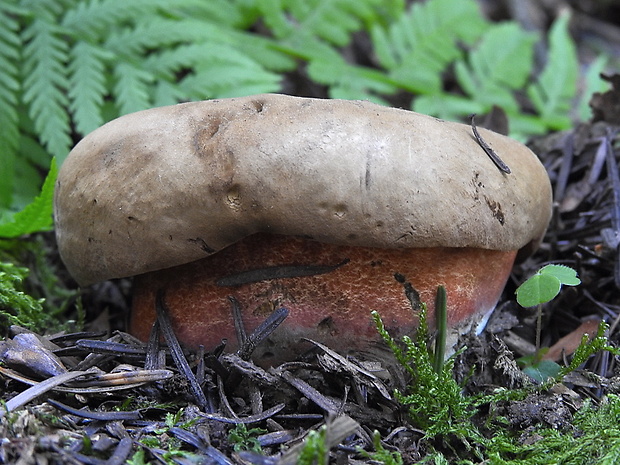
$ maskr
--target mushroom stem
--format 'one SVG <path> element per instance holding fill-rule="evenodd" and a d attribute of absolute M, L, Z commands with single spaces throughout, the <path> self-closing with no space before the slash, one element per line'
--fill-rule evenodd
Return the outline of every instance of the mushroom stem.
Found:
<path fill-rule="evenodd" d="M 429 323 L 434 321 L 435 295 L 438 284 L 445 286 L 449 297 L 448 324 L 450 328 L 471 325 L 495 307 L 511 270 L 516 251 L 507 252 L 468 248 L 384 249 L 334 245 L 288 236 L 255 234 L 210 257 L 170 269 L 140 275 L 135 279 L 131 331 L 145 340 L 154 319 L 156 289 L 165 288 L 173 326 L 180 340 L 190 346 L 204 345 L 208 349 L 217 346 L 224 337 L 229 339 L 229 348 L 239 348 L 228 296 L 232 296 L 239 304 L 244 325 L 249 331 L 255 328 L 276 308 L 285 307 L 290 311 L 289 317 L 255 352 L 254 359 L 264 365 L 287 359 L 311 347 L 303 338 L 317 340 L 339 351 L 380 351 L 381 344 L 370 315 L 371 310 L 377 310 L 388 328 L 395 336 L 408 334 L 415 330 L 417 320 L 401 284 L 393 277 L 396 273 L 404 275 L 412 284 L 428 307 Z M 318 266 L 334 267 L 331 271 L 320 274 L 269 279 L 227 287 L 218 285 L 218 280 L 225 276 L 264 267 Z"/>

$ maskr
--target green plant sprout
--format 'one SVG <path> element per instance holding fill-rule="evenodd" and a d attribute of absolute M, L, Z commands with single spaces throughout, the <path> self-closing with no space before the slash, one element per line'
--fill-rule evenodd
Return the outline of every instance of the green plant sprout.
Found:
<path fill-rule="evenodd" d="M 524 307 L 531 307 L 541 305 L 550 301 L 559 294 L 562 285 L 573 286 L 578 286 L 581 282 L 575 270 L 567 266 L 550 264 L 543 267 L 536 273 L 519 286 L 516 292 L 517 302 Z"/>
<path fill-rule="evenodd" d="M 560 372 L 560 365 L 550 360 L 543 360 L 542 357 L 547 349 L 541 349 L 540 342 L 542 327 L 542 305 L 554 299 L 560 292 L 562 285 L 576 286 L 581 283 L 575 270 L 567 266 L 550 264 L 543 267 L 536 273 L 520 285 L 516 291 L 517 302 L 523 307 L 537 307 L 536 342 L 536 353 L 518 359 L 523 367 L 523 371 L 537 381 L 541 382 L 549 378 L 555 378 Z"/>
<path fill-rule="evenodd" d="M 395 399 L 407 408 L 412 425 L 425 431 L 423 442 L 429 453 L 422 463 L 446 464 L 451 463 L 491 463 L 501 465 L 512 465 L 560 463 L 582 464 L 617 463 L 620 458 L 620 449 L 614 441 L 620 441 L 619 417 L 620 413 L 620 397 L 610 394 L 597 410 L 588 402 L 574 414 L 573 429 L 562 431 L 541 424 L 529 433 L 541 438 L 532 444 L 524 443 L 520 434 L 505 428 L 494 428 L 495 424 L 502 424 L 502 417 L 490 416 L 483 431 L 474 423 L 473 418 L 478 408 L 512 400 L 523 400 L 533 392 L 549 389 L 553 384 L 560 383 L 567 374 L 575 370 L 590 357 L 602 350 L 620 356 L 620 350 L 609 345 L 605 334 L 609 326 L 602 321 L 594 338 L 584 335 L 568 366 L 559 369 L 556 376 L 545 377 L 542 384 L 528 386 L 521 389 L 498 389 L 491 393 L 467 396 L 453 377 L 454 356 L 448 359 L 439 373 L 435 368 L 435 357 L 429 345 L 430 337 L 426 321 L 426 306 L 422 303 L 419 307 L 420 324 L 415 338 L 403 337 L 400 345 L 388 334 L 379 315 L 372 312 L 377 329 L 399 363 L 410 376 L 406 392 L 394 391 Z M 383 448 L 375 435 L 375 453 L 362 454 L 385 464 L 400 465 L 402 457 Z M 543 276 L 549 274 L 564 284 L 575 283 L 577 279 L 575 271 L 562 266 L 541 271 Z M 433 444 L 448 444 L 453 456 L 446 457 L 443 452 L 436 451 Z M 534 300 L 542 300 L 539 291 L 532 290 L 533 296 L 540 295 Z M 547 293 L 543 294 L 551 299 L 557 294 Z M 596 433 L 600 427 L 604 434 Z M 534 284 L 541 278 L 534 278 Z"/>
<path fill-rule="evenodd" d="M 0 210 L 0 239 L 16 238 L 31 233 L 51 230 L 53 223 L 52 217 L 54 188 L 58 171 L 56 159 L 52 158 L 49 171 L 38 196 L 22 210 L 14 214 L 10 214 L 6 211 Z"/>
<path fill-rule="evenodd" d="M 267 430 L 260 428 L 252 428 L 248 429 L 244 423 L 239 423 L 229 431 L 228 440 L 233 446 L 234 451 L 238 452 L 241 451 L 252 451 L 257 453 L 261 453 L 262 449 L 259 441 L 257 437 L 259 435 L 267 432 Z"/>
<path fill-rule="evenodd" d="M 326 429 L 323 425 L 318 431 L 314 430 L 310 431 L 305 439 L 297 460 L 298 465 L 327 465 L 328 462 L 329 450 L 326 443 Z"/>
<path fill-rule="evenodd" d="M 381 436 L 379 432 L 375 430 L 373 434 L 373 442 L 374 452 L 369 452 L 365 451 L 360 448 L 360 454 L 367 458 L 371 459 L 374 464 L 376 462 L 385 465 L 403 465 L 404 463 L 403 459 L 399 452 L 387 450 L 381 443 Z"/>
<path fill-rule="evenodd" d="M 184 460 L 194 464 L 198 459 L 197 454 L 183 450 L 181 441 L 168 432 L 173 428 L 189 429 L 198 421 L 197 417 L 184 422 L 181 421 L 185 410 L 181 408 L 174 413 L 168 412 L 165 417 L 164 424 L 159 428 L 154 429 L 152 433 L 143 436 L 138 442 L 149 448 L 162 449 L 161 459 L 168 464 L 178 463 Z M 133 456 L 129 463 L 138 464 L 142 464 L 145 456 L 143 451 L 140 448 Z"/>
<path fill-rule="evenodd" d="M 371 313 L 378 331 L 381 336 L 395 356 L 396 359 L 409 375 L 412 380 L 406 392 L 395 391 L 395 398 L 402 404 L 409 408 L 409 414 L 414 424 L 425 431 L 426 437 L 431 438 L 440 435 L 456 432 L 460 434 L 473 433 L 469 429 L 467 419 L 473 414 L 472 405 L 461 393 L 462 387 L 454 380 L 453 371 L 456 354 L 441 364 L 440 371 L 436 370 L 436 361 L 433 350 L 429 349 L 428 341 L 430 340 L 426 318 L 426 304 L 421 304 L 418 327 L 414 340 L 408 336 L 402 337 L 403 347 L 394 340 L 386 330 L 378 313 L 374 311 Z"/>

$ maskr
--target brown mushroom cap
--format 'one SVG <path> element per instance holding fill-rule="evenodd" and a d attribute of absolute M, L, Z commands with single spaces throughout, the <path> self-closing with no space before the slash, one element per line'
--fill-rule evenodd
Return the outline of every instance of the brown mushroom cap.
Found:
<path fill-rule="evenodd" d="M 551 188 L 547 173 L 535 155 L 524 144 L 480 128 L 480 134 L 511 169 L 511 175 L 499 171 L 474 138 L 470 126 L 366 102 L 311 99 L 277 95 L 257 96 L 182 104 L 129 114 L 105 125 L 84 138 L 69 155 L 59 173 L 55 198 L 56 233 L 61 256 L 75 279 L 82 285 L 172 267 L 206 257 L 252 234 L 262 232 L 303 237 L 334 244 L 387 248 L 438 247 L 469 247 L 507 251 L 520 249 L 541 240 L 551 215 Z"/>

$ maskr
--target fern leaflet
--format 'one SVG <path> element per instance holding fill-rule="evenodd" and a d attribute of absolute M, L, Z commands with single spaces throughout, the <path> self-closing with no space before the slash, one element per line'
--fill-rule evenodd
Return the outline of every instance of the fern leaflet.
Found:
<path fill-rule="evenodd" d="M 472 113 L 485 113 L 494 105 L 498 105 L 511 114 L 519 113 L 519 106 L 514 96 L 514 91 L 523 88 L 530 74 L 533 62 L 533 45 L 536 39 L 535 35 L 522 30 L 517 23 L 505 23 L 489 29 L 483 36 L 480 42 L 469 54 L 467 60 L 458 60 L 455 65 L 455 72 L 459 83 L 468 96 L 464 97 L 448 94 L 430 95 L 419 97 L 414 103 L 414 110 L 435 115 L 441 118 L 455 120 Z"/>
<path fill-rule="evenodd" d="M 181 18 L 185 19 L 190 18 L 204 22 L 208 22 L 229 28 L 235 27 L 244 28 L 252 25 L 258 17 L 258 10 L 255 0 L 211 0 L 207 1 L 201 0 L 184 0 L 175 2 L 177 4 L 167 8 L 167 13 L 171 15 L 177 19 Z"/>
<path fill-rule="evenodd" d="M 225 45 L 219 45 L 215 47 L 209 47 L 205 44 L 199 52 L 201 56 L 200 63 L 195 66 L 195 71 L 180 81 L 179 85 L 185 95 L 192 99 L 218 98 L 238 96 L 277 91 L 280 87 L 280 77 L 264 69 L 250 58 L 236 49 Z"/>
<path fill-rule="evenodd" d="M 18 94 L 20 90 L 18 63 L 20 58 L 21 41 L 18 34 L 19 28 L 19 23 L 13 16 L 16 12 L 11 6 L 2 4 L 0 8 L 0 147 L 0 166 L 2 166 L 2 183 L 0 183 L 0 208 L 7 208 L 11 206 L 16 157 L 19 140 L 18 114 L 16 108 L 18 100 Z"/>
<path fill-rule="evenodd" d="M 143 110 L 151 106 L 151 98 L 149 94 L 150 86 L 154 80 L 152 74 L 139 68 L 128 62 L 121 62 L 115 67 L 114 71 L 115 83 L 113 91 L 119 112 L 121 115 Z"/>
<path fill-rule="evenodd" d="M 578 71 L 578 63 L 575 46 L 569 35 L 568 28 L 569 15 L 565 12 L 556 20 L 551 29 L 549 36 L 548 62 L 536 83 L 527 89 L 527 93 L 538 112 L 549 128 L 559 130 L 568 128 L 571 124 L 570 113 L 576 88 Z"/>
<path fill-rule="evenodd" d="M 68 44 L 60 36 L 63 31 L 57 26 L 41 18 L 37 18 L 24 30 L 23 39 L 26 44 L 24 48 L 24 63 L 22 71 L 24 78 L 24 90 L 23 99 L 25 103 L 29 105 L 29 114 L 42 141 L 51 154 L 55 156 L 64 157 L 68 151 L 71 144 L 69 118 L 66 110 L 68 100 L 65 94 L 69 86 L 65 65 L 68 59 Z"/>
<path fill-rule="evenodd" d="M 418 93 L 438 93 L 441 89 L 441 72 L 449 63 L 462 56 L 459 41 L 470 45 L 486 30 L 488 26 L 478 10 L 476 3 L 472 0 L 464 0 L 457 2 L 450 0 L 435 0 L 424 3 L 415 3 L 406 14 L 386 28 L 376 25 L 371 30 L 372 38 L 379 64 L 388 70 L 390 76 L 397 81 L 402 88 Z"/>
<path fill-rule="evenodd" d="M 69 91 L 70 107 L 77 130 L 83 134 L 87 134 L 103 124 L 104 120 L 101 110 L 107 90 L 105 79 L 106 63 L 110 62 L 113 55 L 105 50 L 85 42 L 77 42 L 70 52 L 71 60 L 68 68 L 70 75 L 70 87 Z"/>
<path fill-rule="evenodd" d="M 302 2 L 295 0 L 259 0 L 258 4 L 266 22 L 271 28 L 275 36 L 281 40 L 286 38 L 290 43 L 301 44 L 300 39 L 319 39 L 338 46 L 343 46 L 350 42 L 351 33 L 362 28 L 364 21 L 369 21 L 378 15 L 378 7 L 382 1 L 378 0 L 359 0 L 355 2 L 348 0 L 309 0 Z"/>
<path fill-rule="evenodd" d="M 387 104 L 378 94 L 391 94 L 397 91 L 397 85 L 389 77 L 377 70 L 360 66 L 355 66 L 346 62 L 341 55 L 334 50 L 324 53 L 325 57 L 330 56 L 330 59 L 322 58 L 313 60 L 308 66 L 308 74 L 314 81 L 329 86 L 329 94 L 331 98 L 348 99 L 367 99 L 382 104 Z"/>
<path fill-rule="evenodd" d="M 456 71 L 459 83 L 471 97 L 475 97 L 489 109 L 493 105 L 499 105 L 507 111 L 518 111 L 518 105 L 514 98 L 512 91 L 523 87 L 529 77 L 533 62 L 533 45 L 536 40 L 536 36 L 521 29 L 517 23 L 505 23 L 489 30 L 484 36 L 479 46 L 469 54 L 467 66 L 463 60 L 456 63 Z"/>
<path fill-rule="evenodd" d="M 92 0 L 88 1 L 75 1 L 75 8 L 67 10 L 62 20 L 62 26 L 73 33 L 76 37 L 84 38 L 94 41 L 102 38 L 120 25 L 133 22 L 136 18 L 153 17 L 159 8 L 165 11 L 172 9 L 175 5 L 186 3 L 182 0 L 133 0 L 129 2 L 125 0 Z"/>

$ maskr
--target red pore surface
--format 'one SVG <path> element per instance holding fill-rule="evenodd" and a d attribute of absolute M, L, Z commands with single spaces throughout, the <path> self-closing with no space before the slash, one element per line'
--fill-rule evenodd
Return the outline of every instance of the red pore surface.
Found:
<path fill-rule="evenodd" d="M 236 298 L 241 306 L 243 321 L 248 334 L 278 307 L 286 307 L 290 312 L 289 318 L 255 351 L 253 358 L 263 365 L 291 359 L 311 346 L 303 337 L 319 341 L 342 353 L 353 351 L 370 352 L 380 347 L 380 340 L 370 315 L 371 310 L 378 310 L 388 331 L 396 337 L 415 331 L 417 317 L 405 295 L 403 285 L 394 278 L 395 272 L 403 275 L 420 294 L 421 301 L 427 303 L 430 324 L 434 319 L 434 301 L 438 285 L 446 286 L 448 299 L 448 323 L 452 326 L 480 317 L 494 307 L 501 294 L 511 269 L 516 253 L 466 248 L 385 249 L 330 245 L 294 237 L 259 234 L 251 236 L 205 259 L 169 269 L 138 276 L 135 281 L 131 331 L 145 341 L 155 318 L 155 297 L 158 289 L 163 289 L 175 332 L 182 343 L 192 348 L 202 343 L 208 351 L 228 339 L 228 350 L 236 350 L 237 344 L 229 296 Z M 334 265 L 334 270 L 318 275 L 271 279 L 235 286 L 221 286 L 216 283 L 223 277 L 250 270 L 283 265 L 293 271 L 312 269 L 305 266 Z"/>

